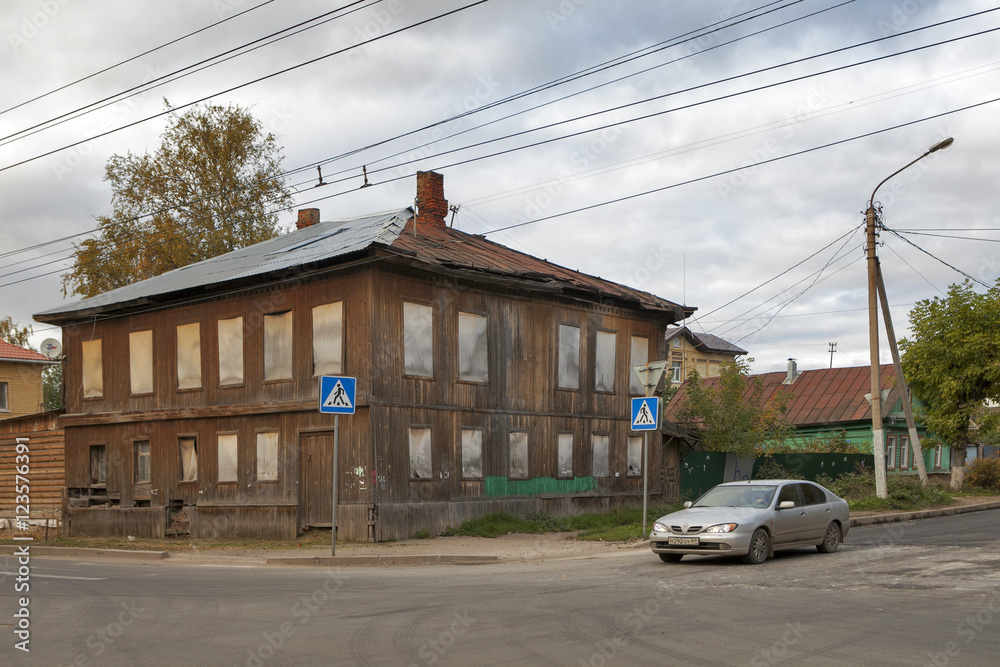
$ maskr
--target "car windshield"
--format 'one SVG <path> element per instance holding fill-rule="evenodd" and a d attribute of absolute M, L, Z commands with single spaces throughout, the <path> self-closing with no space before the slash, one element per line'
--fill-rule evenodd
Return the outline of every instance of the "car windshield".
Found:
<path fill-rule="evenodd" d="M 776 487 L 772 485 L 758 485 L 749 484 L 736 486 L 717 486 L 706 493 L 694 503 L 692 507 L 768 507 L 776 491 Z"/>

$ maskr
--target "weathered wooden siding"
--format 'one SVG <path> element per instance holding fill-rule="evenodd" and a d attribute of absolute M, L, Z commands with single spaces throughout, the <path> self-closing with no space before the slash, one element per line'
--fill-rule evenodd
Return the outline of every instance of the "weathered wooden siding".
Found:
<path fill-rule="evenodd" d="M 28 455 L 30 498 L 30 519 L 59 519 L 61 514 L 61 501 L 65 478 L 64 431 L 56 425 L 58 412 L 53 411 L 0 421 L 0 518 L 13 518 L 16 502 L 16 468 L 19 462 L 16 444 L 18 438 L 28 438 Z"/>
<path fill-rule="evenodd" d="M 150 313 L 66 327 L 68 414 L 59 422 L 66 426 L 67 488 L 89 487 L 89 446 L 104 443 L 108 452 L 107 499 L 123 508 L 197 506 L 189 515 L 192 534 L 223 530 L 228 535 L 278 536 L 296 528 L 329 525 L 325 507 L 310 511 L 307 500 L 329 494 L 330 457 L 318 455 L 315 467 L 303 465 L 303 452 L 329 452 L 334 416 L 318 414 L 317 379 L 312 372 L 312 306 L 339 301 L 344 303 L 343 375 L 357 377 L 357 414 L 340 418 L 339 527 L 342 536 L 361 540 L 368 536 L 370 507 L 379 506 L 379 538 L 404 537 L 422 516 L 430 523 L 419 528 L 437 530 L 455 520 L 506 506 L 573 508 L 634 501 L 641 492 L 641 477 L 627 476 L 631 336 L 643 336 L 649 341 L 648 360 L 662 358 L 664 321 L 610 304 L 588 304 L 564 298 L 548 301 L 375 262 L 356 272 L 260 289 Z M 407 377 L 403 365 L 403 302 L 423 303 L 433 308 L 433 378 Z M 458 381 L 458 316 L 463 311 L 487 316 L 489 382 Z M 263 321 L 267 313 L 292 312 L 293 379 L 264 382 Z M 218 320 L 243 317 L 244 383 L 220 388 Z M 176 325 L 200 322 L 202 383 L 198 389 L 177 389 Z M 129 387 L 128 332 L 153 329 L 154 392 L 132 397 Z M 580 390 L 557 389 L 559 323 L 581 327 Z M 104 397 L 82 399 L 80 345 L 93 337 L 103 340 Z M 411 480 L 408 432 L 415 425 L 431 428 L 433 480 Z M 597 331 L 615 332 L 615 392 L 594 391 Z M 256 433 L 271 430 L 280 432 L 278 480 L 256 480 Z M 483 478 L 461 478 L 461 428 L 477 427 L 483 431 Z M 237 482 L 218 482 L 218 434 L 238 435 Z M 528 477 L 509 480 L 511 431 L 528 433 Z M 178 437 L 198 438 L 198 480 L 182 483 Z M 557 469 L 557 436 L 565 431 L 574 435 L 573 478 L 561 479 Z M 152 480 L 136 489 L 133 445 L 136 440 L 149 440 Z M 596 432 L 610 436 L 608 476 L 593 477 L 591 439 Z M 651 489 L 662 488 L 655 476 L 661 469 L 659 447 L 650 448 Z"/>
<path fill-rule="evenodd" d="M 125 508 L 115 507 L 69 507 L 68 512 L 66 534 L 70 536 L 127 536 L 160 538 L 165 536 L 166 519 L 167 509 L 162 507 Z"/>

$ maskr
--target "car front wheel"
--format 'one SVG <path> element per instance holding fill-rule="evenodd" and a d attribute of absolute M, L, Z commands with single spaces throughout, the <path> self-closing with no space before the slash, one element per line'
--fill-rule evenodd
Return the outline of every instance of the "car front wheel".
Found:
<path fill-rule="evenodd" d="M 762 528 L 758 528 L 753 534 L 751 538 L 748 552 L 744 557 L 744 561 L 751 564 L 761 564 L 767 559 L 770 551 L 770 540 L 767 531 Z"/>
<path fill-rule="evenodd" d="M 657 555 L 664 562 L 673 563 L 678 562 L 682 559 L 683 555 L 681 554 L 673 554 L 661 553 Z"/>
<path fill-rule="evenodd" d="M 838 549 L 841 539 L 841 531 L 838 523 L 832 522 L 828 527 L 822 542 L 816 546 L 819 552 L 826 553 L 833 553 Z"/>

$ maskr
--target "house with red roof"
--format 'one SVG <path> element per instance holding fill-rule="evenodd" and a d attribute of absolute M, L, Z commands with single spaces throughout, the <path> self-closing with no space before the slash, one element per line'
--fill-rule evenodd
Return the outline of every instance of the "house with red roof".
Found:
<path fill-rule="evenodd" d="M 795 360 L 790 359 L 786 371 L 746 376 L 748 397 L 751 392 L 751 382 L 758 378 L 763 382 L 763 401 L 770 402 L 781 393 L 787 397 L 784 420 L 795 429 L 793 444 L 814 438 L 831 437 L 841 432 L 845 434 L 847 441 L 859 445 L 870 454 L 872 445 L 872 422 L 869 398 L 871 391 L 870 366 L 799 371 Z M 897 386 L 892 365 L 881 365 L 880 370 L 887 472 L 916 475 L 917 466 L 913 458 L 902 402 L 910 399 L 910 393 Z M 950 473 L 950 450 L 949 445 L 939 444 L 922 452 L 927 473 Z M 665 409 L 664 420 L 671 421 L 677 414 L 684 400 L 685 388 L 683 384 Z M 919 420 L 919 405 L 914 405 L 918 436 L 923 440 L 927 431 Z M 708 383 L 717 382 L 710 377 L 701 381 Z"/>
<path fill-rule="evenodd" d="M 0 340 L 0 420 L 42 412 L 44 403 L 42 374 L 44 369 L 53 362 L 40 353 Z"/>
<path fill-rule="evenodd" d="M 632 367 L 665 357 L 665 331 L 695 311 L 664 298 L 548 262 L 448 226 L 442 174 L 418 173 L 416 205 L 353 218 L 321 221 L 319 209 L 300 210 L 297 231 L 90 298 L 35 314 L 35 320 L 62 326 L 64 347 L 66 474 L 69 534 L 163 535 L 167 526 L 195 537 L 225 536 L 291 538 L 301 531 L 332 526 L 335 507 L 337 536 L 353 540 L 405 538 L 421 530 L 434 533 L 492 511 L 567 513 L 642 502 L 642 438 L 631 432 L 629 399 L 645 393 Z M 353 415 L 320 412 L 321 404 L 343 404 L 349 392 L 320 392 L 323 377 L 354 378 Z M 659 446 L 650 451 L 650 489 L 664 492 Z"/>

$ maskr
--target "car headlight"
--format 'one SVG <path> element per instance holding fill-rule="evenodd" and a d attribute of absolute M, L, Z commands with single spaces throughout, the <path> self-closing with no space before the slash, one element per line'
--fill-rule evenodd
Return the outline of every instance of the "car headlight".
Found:
<path fill-rule="evenodd" d="M 737 528 L 738 524 L 734 523 L 728 523 L 724 524 L 720 524 L 712 526 L 704 530 L 705 533 L 728 533 L 733 531 Z"/>
<path fill-rule="evenodd" d="M 667 526 L 659 522 L 655 522 L 652 528 L 653 532 L 660 533 L 664 533 L 669 532 Z"/>

